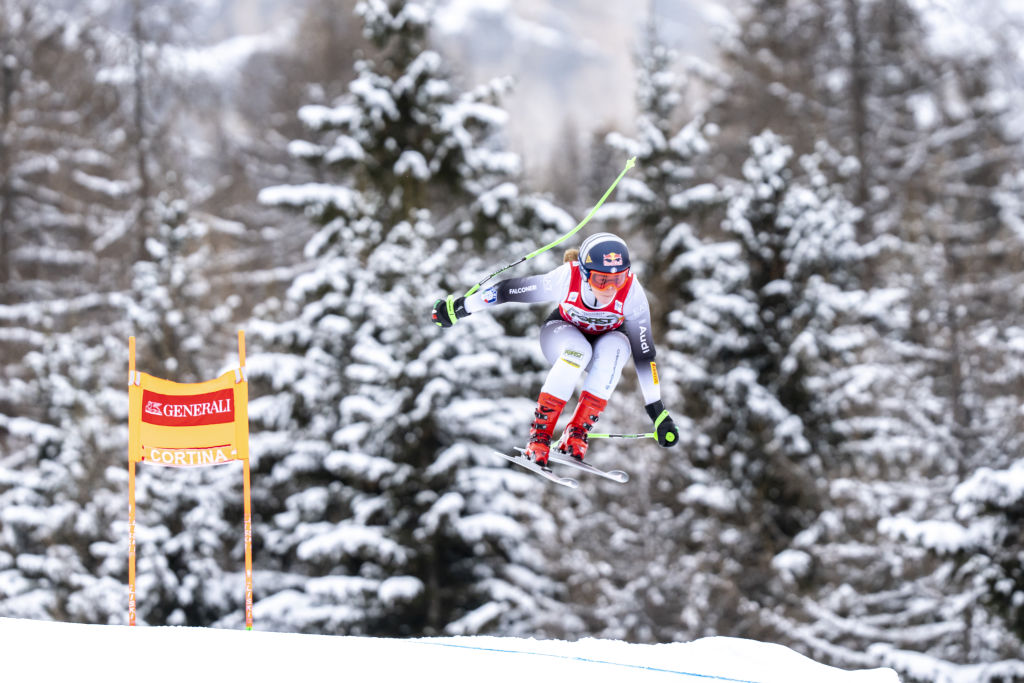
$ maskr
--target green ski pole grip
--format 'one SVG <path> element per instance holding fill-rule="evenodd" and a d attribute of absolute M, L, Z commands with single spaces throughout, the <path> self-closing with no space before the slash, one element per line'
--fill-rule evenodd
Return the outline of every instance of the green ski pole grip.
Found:
<path fill-rule="evenodd" d="M 455 300 L 453 295 L 448 295 L 446 302 L 446 306 L 450 321 L 454 324 L 456 317 L 454 307 L 454 302 Z"/>
<path fill-rule="evenodd" d="M 658 429 L 660 425 L 665 419 L 669 417 L 669 414 L 667 410 L 664 410 L 658 417 L 655 421 L 654 425 L 656 434 Z M 671 443 L 675 441 L 675 434 L 670 433 L 665 436 L 667 442 Z"/>

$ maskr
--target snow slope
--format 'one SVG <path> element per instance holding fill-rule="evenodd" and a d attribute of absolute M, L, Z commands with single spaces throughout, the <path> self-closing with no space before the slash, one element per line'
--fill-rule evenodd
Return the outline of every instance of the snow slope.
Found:
<path fill-rule="evenodd" d="M 205 681 L 263 682 L 353 680 L 396 681 L 493 682 L 542 683 L 546 681 L 584 681 L 588 683 L 617 683 L 666 681 L 724 683 L 898 683 L 898 676 L 890 668 L 849 672 L 821 665 L 784 647 L 735 638 L 706 638 L 690 643 L 643 645 L 589 639 L 573 642 L 491 637 L 395 639 L 323 636 L 176 627 L 101 626 L 0 618 L 0 670 L 4 681 L 55 681 L 112 679 L 201 683 Z"/>

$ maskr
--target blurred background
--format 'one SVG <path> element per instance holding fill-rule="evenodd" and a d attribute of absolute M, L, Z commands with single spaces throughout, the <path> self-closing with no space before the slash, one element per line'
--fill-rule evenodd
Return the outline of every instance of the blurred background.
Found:
<path fill-rule="evenodd" d="M 723 634 L 781 643 L 840 668 L 892 666 L 905 681 L 1024 680 L 1024 461 L 1020 458 L 1024 366 L 1024 65 L 1024 11 L 1009 0 L 758 0 L 637 2 L 469 0 L 133 0 L 0 0 L 0 616 L 116 624 L 127 621 L 127 338 L 137 336 L 139 370 L 181 382 L 208 380 L 236 364 L 235 333 L 246 330 L 251 401 L 256 629 L 401 637 L 475 633 L 575 639 L 590 636 L 656 644 Z M 662 393 L 682 435 L 676 449 L 643 442 L 594 444 L 594 464 L 630 471 L 627 486 L 586 478 L 577 492 L 558 490 L 490 454 L 524 444 L 546 366 L 535 338 L 547 307 L 505 306 L 442 331 L 428 320 L 432 304 L 574 228 L 633 155 L 638 163 L 579 239 L 603 229 L 625 236 L 652 307 Z M 194 470 L 141 468 L 138 486 L 138 610 L 143 623 L 239 628 L 243 620 L 241 476 L 236 466 Z M 601 426 L 625 433 L 650 429 L 635 378 L 627 371 Z M 561 263 L 556 249 L 508 273 L 541 273 Z"/>

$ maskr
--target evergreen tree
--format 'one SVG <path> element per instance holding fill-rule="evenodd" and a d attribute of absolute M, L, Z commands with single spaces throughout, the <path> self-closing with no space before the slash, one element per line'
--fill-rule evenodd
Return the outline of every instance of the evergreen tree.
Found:
<path fill-rule="evenodd" d="M 0 90 L 0 126 L 4 141 L 0 151 L 0 296 L 5 303 L 66 297 L 81 293 L 75 284 L 82 275 L 100 281 L 109 265 L 97 253 L 105 233 L 119 227 L 112 209 L 125 208 L 121 197 L 130 190 L 130 177 L 123 173 L 118 160 L 125 122 L 119 109 L 117 87 L 102 78 L 106 55 L 105 34 L 98 27 L 35 3 L 14 0 L 5 5 L 4 17 L 0 21 L 0 46 L 4 60 Z"/>
<path fill-rule="evenodd" d="M 237 78 L 226 78 L 216 71 L 200 83 L 193 77 L 190 98 L 194 118 L 200 118 L 204 127 L 211 128 L 208 152 L 202 156 L 202 176 L 213 178 L 193 200 L 192 211 L 210 223 L 210 241 L 216 240 L 215 253 L 222 256 L 221 267 L 209 273 L 210 296 L 216 301 L 234 300 L 240 320 L 258 303 L 282 296 L 291 280 L 304 269 L 303 248 L 315 232 L 315 226 L 303 216 L 258 202 L 258 190 L 271 185 L 317 180 L 316 168 L 299 169 L 290 163 L 286 145 L 306 132 L 294 112 L 303 104 L 324 104 L 342 92 L 352 77 L 357 53 L 367 45 L 353 11 L 355 0 L 319 0 L 302 4 L 300 16 L 284 35 L 263 36 L 239 67 Z"/>
<path fill-rule="evenodd" d="M 676 388 L 693 363 L 671 343 L 670 316 L 683 305 L 685 276 L 681 265 L 690 251 L 700 246 L 698 231 L 705 228 L 724 200 L 723 192 L 705 176 L 713 130 L 698 117 L 686 123 L 685 83 L 677 74 L 677 56 L 661 41 L 652 23 L 637 54 L 636 136 L 608 133 L 593 153 L 637 157 L 636 168 L 622 180 L 613 205 L 601 212 L 612 217 L 612 229 L 628 237 L 633 268 L 642 282 L 650 302 L 662 396 L 681 429 L 681 448 L 663 449 L 641 442 L 596 441 L 588 457 L 603 466 L 621 466 L 632 475 L 627 492 L 622 486 L 587 482 L 594 490 L 560 515 L 564 545 L 555 547 L 553 561 L 564 574 L 583 629 L 570 635 L 580 637 L 590 634 L 641 642 L 670 642 L 716 632 L 729 632 L 728 613 L 694 609 L 695 604 L 727 605 L 729 599 L 707 581 L 714 564 L 712 547 L 695 554 L 692 529 L 701 523 L 698 512 L 679 504 L 680 493 L 696 475 L 684 454 L 692 448 L 687 420 L 680 418 L 685 408 L 685 395 Z M 638 432 L 650 429 L 638 388 L 627 370 L 602 420 L 608 431 Z"/>
<path fill-rule="evenodd" d="M 8 2 L 0 22 L 0 50 L 3 54 L 0 165 L 0 301 L 0 356 L 4 358 L 0 380 L 0 490 L 5 516 L 0 521 L 0 564 L 4 577 L 0 594 L 4 614 L 101 622 L 116 621 L 124 570 L 112 526 L 124 505 L 115 493 L 123 482 L 108 466 L 125 461 L 108 417 L 119 412 L 113 387 L 124 387 L 123 361 L 111 337 L 117 333 L 123 301 L 117 293 L 101 287 L 84 288 L 83 278 L 104 283 L 106 273 L 116 268 L 98 252 L 96 241 L 117 224 L 116 212 L 129 185 L 117 162 L 124 122 L 117 105 L 118 89 L 102 77 L 107 58 L 105 33 L 96 26 L 38 3 Z"/>
<path fill-rule="evenodd" d="M 767 127 L 793 141 L 798 153 L 810 152 L 822 140 L 859 164 L 854 173 L 844 173 L 850 199 L 864 211 L 857 228 L 862 242 L 887 234 L 899 234 L 901 223 L 920 214 L 920 185 L 934 150 L 920 130 L 921 117 L 942 101 L 940 65 L 927 51 L 927 33 L 918 13 L 904 1 L 880 3 L 857 0 L 830 0 L 815 3 L 791 2 L 784 0 L 752 0 L 741 8 L 740 31 L 721 46 L 727 61 L 725 85 L 713 94 L 715 121 L 722 125 L 724 150 L 736 165 L 742 162 L 746 137 Z"/>
<path fill-rule="evenodd" d="M 420 3 L 362 3 L 356 6 L 377 53 L 359 63 L 347 93 L 331 106 L 310 105 L 299 110 L 315 139 L 289 143 L 293 153 L 318 167 L 324 182 L 267 188 L 260 196 L 265 203 L 300 208 L 321 227 L 306 249 L 314 268 L 294 280 L 278 323 L 254 324 L 265 350 L 251 360 L 252 377 L 269 392 L 253 402 L 251 416 L 258 426 L 257 509 L 266 510 L 260 544 L 274 570 L 256 610 L 274 628 L 303 631 L 405 635 L 489 632 L 534 633 L 544 621 L 564 617 L 555 598 L 558 586 L 545 576 L 533 540 L 551 521 L 530 492 L 538 488 L 528 475 L 501 468 L 488 450 L 514 442 L 514 416 L 527 401 L 509 398 L 505 379 L 533 362 L 522 343 L 504 340 L 494 319 L 471 320 L 443 336 L 428 320 L 434 298 L 466 284 L 453 274 L 469 249 L 516 249 L 542 225 L 564 232 L 561 214 L 522 198 L 512 183 L 514 158 L 494 146 L 503 114 L 492 103 L 492 89 L 459 94 L 438 55 L 425 47 L 429 16 Z"/>
<path fill-rule="evenodd" d="M 124 592 L 126 525 L 123 518 L 124 450 L 125 428 L 112 430 L 108 416 L 112 413 L 125 417 L 123 385 L 123 348 L 103 332 L 89 344 L 80 337 L 51 336 L 23 358 L 24 379 L 6 383 L 5 390 L 13 404 L 40 406 L 37 412 L 0 416 L 0 430 L 5 435 L 0 460 L 0 614 L 11 617 L 106 623 L 122 623 L 125 611 Z M 109 454 L 120 453 L 115 469 Z"/>
<path fill-rule="evenodd" d="M 75 620 L 122 621 L 127 608 L 114 584 L 125 584 L 126 524 L 110 524 L 123 515 L 125 486 L 123 438 L 127 420 L 124 404 L 125 347 L 130 333 L 140 337 L 139 370 L 181 381 L 207 379 L 220 365 L 224 350 L 211 340 L 222 338 L 233 347 L 237 299 L 213 303 L 208 275 L 219 268 L 217 235 L 225 232 L 224 220 L 190 213 L 187 200 L 171 198 L 191 195 L 181 158 L 156 133 L 178 123 L 161 90 L 139 80 L 150 73 L 140 66 L 132 79 L 114 64 L 127 55 L 143 58 L 146 48 L 130 49 L 160 27 L 148 20 L 135 23 L 137 42 L 103 27 L 89 13 L 73 16 L 15 2 L 3 20 L 23 28 L 5 41 L 9 116 L 4 138 L 11 166 L 9 202 L 4 207 L 17 231 L 8 234 L 15 265 L 3 291 L 13 303 L 0 311 L 4 359 L 0 412 L 5 499 L 23 521 L 2 528 L 9 592 L 0 595 L 15 613 Z M 241 495 L 215 476 L 207 490 L 178 479 L 158 490 L 169 502 L 146 508 L 150 477 L 141 477 L 140 579 L 143 616 L 156 622 L 209 623 L 240 604 L 242 580 L 225 574 L 230 549 L 241 540 Z M 47 558 L 49 545 L 64 558 L 68 570 L 45 569 L 31 557 Z M 154 579 L 148 568 L 161 561 L 178 573 Z M 27 508 L 67 510 L 67 514 L 29 518 Z M 145 588 L 155 584 L 166 587 L 164 604 Z M 233 596 L 223 600 L 215 587 L 222 578 Z M 210 495 L 214 510 L 205 516 L 198 504 Z M 145 250 L 141 262 L 129 263 L 140 240 Z M 154 220 L 142 234 L 135 230 L 144 217 Z M 230 486 L 240 486 L 236 472 Z M 191 514 L 192 524 L 179 524 Z"/>
<path fill-rule="evenodd" d="M 835 424 L 839 458 L 824 462 L 832 512 L 826 510 L 774 562 L 789 591 L 800 595 L 803 603 L 765 614 L 770 623 L 785 614 L 785 627 L 811 653 L 846 665 L 880 663 L 878 655 L 864 655 L 870 642 L 885 640 L 901 650 L 924 652 L 953 661 L 991 660 L 1012 649 L 1012 640 L 990 628 L 994 620 L 975 606 L 993 603 L 965 585 L 981 586 L 966 564 L 959 580 L 951 580 L 957 565 L 948 558 L 909 547 L 899 532 L 909 518 L 925 524 L 947 524 L 959 514 L 949 502 L 958 485 L 983 463 L 1005 468 L 1014 440 L 1003 426 L 1018 421 L 1007 407 L 1018 404 L 1012 345 L 1018 307 L 1008 305 L 1019 271 L 1019 246 L 998 187 L 1020 153 L 1006 132 L 1004 103 L 1013 99 L 994 86 L 994 70 L 984 54 L 937 54 L 920 9 L 904 2 L 876 3 L 848 0 L 832 3 L 750 2 L 736 40 L 728 46 L 730 82 L 719 94 L 714 119 L 722 124 L 726 145 L 740 146 L 747 121 L 763 120 L 807 150 L 823 139 L 857 161 L 835 165 L 829 177 L 844 184 L 863 216 L 859 221 L 859 240 L 868 244 L 867 283 L 876 289 L 856 302 L 860 317 L 874 322 L 847 331 L 849 361 L 837 367 L 833 380 L 848 378 L 844 393 L 833 395 L 844 419 Z M 954 605 L 973 605 L 967 619 Z M 877 630 L 864 632 L 865 621 Z"/>
<path fill-rule="evenodd" d="M 837 156 L 826 148 L 793 162 L 793 151 L 771 132 L 753 138 L 741 181 L 733 182 L 722 228 L 725 238 L 698 243 L 677 262 L 685 304 L 669 317 L 670 348 L 689 357 L 679 381 L 693 432 L 688 438 L 689 468 L 684 468 L 676 505 L 686 504 L 687 514 L 702 513 L 692 524 L 682 551 L 695 555 L 688 565 L 696 574 L 697 604 L 715 613 L 707 615 L 694 606 L 691 622 L 697 629 L 723 627 L 754 637 L 768 637 L 773 625 L 756 608 L 761 605 L 769 615 L 788 593 L 776 591 L 774 559 L 828 508 L 830 495 L 823 477 L 845 457 L 842 447 L 850 416 L 841 398 L 855 387 L 862 335 L 853 336 L 863 323 L 855 305 L 866 297 L 858 289 L 857 266 L 864 257 L 853 232 L 857 213 L 823 169 L 836 164 Z"/>
<path fill-rule="evenodd" d="M 1020 631 L 1018 610 L 1020 580 L 1013 558 L 1021 550 L 1015 464 L 1019 450 L 1019 403 L 1020 367 L 1015 350 L 1020 329 L 1015 306 L 1005 305 L 1017 274 L 1001 270 L 1020 259 L 1019 215 L 1015 176 L 1008 175 L 991 198 L 999 208 L 995 217 L 967 224 L 941 247 L 933 249 L 931 301 L 933 310 L 949 311 L 961 324 L 945 328 L 945 318 L 914 317 L 916 300 L 907 295 L 898 306 L 907 325 L 923 323 L 939 335 L 925 355 L 908 345 L 897 372 L 886 373 L 899 392 L 885 391 L 890 441 L 864 453 L 870 466 L 861 468 L 867 477 L 843 481 L 844 521 L 821 526 L 803 542 L 818 567 L 835 566 L 838 552 L 847 557 L 858 548 L 865 577 L 832 576 L 816 601 L 815 639 L 843 645 L 842 660 L 854 663 L 866 646 L 865 637 L 891 643 L 880 660 L 902 670 L 912 670 L 914 654 L 923 652 L 953 663 L 1005 662 L 986 668 L 987 680 L 1003 680 L 1019 674 Z M 946 279 L 950 253 L 962 265 L 970 263 L 957 278 Z M 899 577 L 893 586 L 878 587 L 878 575 Z M 983 267 L 990 275 L 972 284 L 964 283 Z M 857 624 L 870 619 L 877 630 L 866 635 Z M 839 585 L 845 586 L 843 598 L 831 597 Z M 902 329 L 900 338 L 914 338 L 912 330 Z M 952 363 L 957 364 L 953 372 L 940 372 Z"/>
<path fill-rule="evenodd" d="M 744 183 L 730 200 L 723 229 L 734 240 L 736 264 L 720 296 L 695 296 L 689 317 L 703 323 L 704 334 L 713 331 L 714 337 L 706 339 L 699 326 L 688 335 L 687 350 L 699 357 L 707 376 L 686 393 L 699 397 L 691 414 L 709 438 L 708 447 L 699 449 L 694 459 L 716 468 L 738 487 L 739 499 L 759 522 L 753 537 L 760 548 L 776 552 L 806 526 L 825 501 L 815 478 L 823 473 L 825 462 L 838 459 L 835 406 L 821 399 L 830 392 L 831 366 L 842 357 L 844 339 L 834 335 L 847 307 L 843 293 L 856 289 L 856 267 L 861 255 L 851 230 L 857 213 L 822 173 L 823 154 L 801 158 L 805 180 L 796 180 L 790 164 L 793 151 L 768 132 L 751 140 L 751 155 L 744 167 Z"/>

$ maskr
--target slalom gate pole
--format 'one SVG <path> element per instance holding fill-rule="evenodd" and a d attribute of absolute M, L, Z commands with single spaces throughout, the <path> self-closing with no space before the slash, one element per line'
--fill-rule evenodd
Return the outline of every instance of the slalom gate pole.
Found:
<path fill-rule="evenodd" d="M 248 455 L 248 444 L 246 443 L 246 456 L 243 460 L 243 525 L 245 588 L 245 623 L 247 631 L 253 630 L 253 578 L 252 555 L 252 526 L 250 461 Z M 238 344 L 240 373 L 244 379 L 246 360 L 244 331 L 240 329 L 238 333 Z M 244 421 L 248 424 L 248 409 L 246 400 Z"/>
<path fill-rule="evenodd" d="M 128 621 L 130 626 L 136 626 L 136 554 L 135 521 L 136 508 L 135 501 L 135 461 L 132 449 L 133 439 L 129 437 L 129 479 L 128 483 L 129 493 L 129 547 L 128 551 L 129 569 L 129 608 Z M 135 336 L 130 336 L 129 341 L 129 385 L 134 384 L 136 341 Z M 134 425 L 130 419 L 130 430 L 134 432 Z"/>
<path fill-rule="evenodd" d="M 467 297 L 479 290 L 482 285 L 497 275 L 545 252 L 565 241 L 587 224 L 607 199 L 624 176 L 635 164 L 636 158 L 635 156 L 627 160 L 625 167 L 584 219 L 569 232 L 552 242 L 495 271 L 473 286 L 464 296 Z M 454 320 L 454 295 L 448 295 L 447 302 L 449 312 Z"/>

